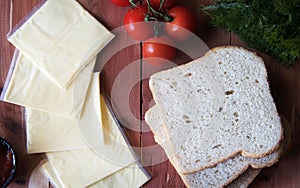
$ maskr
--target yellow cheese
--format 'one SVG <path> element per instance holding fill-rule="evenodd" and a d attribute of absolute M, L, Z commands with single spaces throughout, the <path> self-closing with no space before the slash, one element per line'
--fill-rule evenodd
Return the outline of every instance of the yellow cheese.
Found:
<path fill-rule="evenodd" d="M 100 97 L 94 97 L 93 93 L 100 92 L 99 83 L 99 71 L 98 73 L 94 73 L 87 93 L 86 98 L 81 115 L 79 119 L 64 117 L 49 113 L 34 110 L 30 108 L 26 108 L 26 124 L 27 146 L 27 153 L 36 153 L 56 151 L 71 150 L 81 149 L 100 146 L 104 144 L 103 135 L 103 131 L 101 119 L 100 104 Z M 83 136 L 86 136 L 89 146 L 87 143 Z M 79 127 L 81 127 L 82 133 L 79 128 Z M 97 104 L 97 107 L 94 105 Z"/>
<path fill-rule="evenodd" d="M 90 147 L 96 148 L 105 144 L 104 141 L 104 137 L 102 121 L 102 115 L 100 107 L 101 107 L 100 98 L 100 72 L 97 72 L 93 74 L 92 80 L 87 93 L 83 109 L 82 110 L 80 118 L 76 118 L 76 124 L 80 131 L 81 137 L 85 139 L 86 144 Z"/>
<path fill-rule="evenodd" d="M 150 178 L 150 177 L 146 175 L 144 171 L 135 163 L 129 166 L 124 168 L 105 178 L 89 186 L 89 188 L 138 188 L 140 187 L 147 182 Z"/>
<path fill-rule="evenodd" d="M 96 60 L 95 58 L 82 70 L 70 87 L 69 86 L 65 92 L 58 87 L 52 82 L 37 68 L 33 65 L 29 59 L 25 57 L 22 53 L 19 53 L 13 73 L 6 90 L 3 96 L 3 100 L 9 102 L 23 106 L 29 107 L 38 110 L 51 113 L 57 114 L 62 116 L 73 117 L 80 114 L 84 101 L 85 97 L 92 75 L 92 73 Z"/>
<path fill-rule="evenodd" d="M 80 131 L 77 126 L 76 121 L 74 118 L 63 117 L 31 109 L 26 109 L 26 125 L 27 147 L 27 153 L 38 153 L 54 151 L 73 150 L 87 148 L 89 148 L 86 142 L 81 136 Z"/>
<path fill-rule="evenodd" d="M 103 97 L 101 97 L 102 124 L 104 131 L 106 144 L 92 149 L 80 150 L 65 151 L 57 152 L 51 152 L 47 153 L 47 156 L 55 174 L 59 180 L 60 184 L 64 187 L 70 187 L 74 188 L 79 187 L 85 187 L 92 184 L 105 177 L 135 162 L 135 158 L 133 155 L 117 125 L 113 120 L 109 112 Z M 97 93 L 95 90 L 94 96 L 100 98 L 99 91 Z M 87 138 L 88 134 L 84 136 L 88 140 Z M 107 114 L 110 117 L 106 117 Z"/>
<path fill-rule="evenodd" d="M 49 180 L 54 187 L 56 188 L 60 188 L 64 187 L 60 184 L 59 180 L 53 171 L 53 170 L 49 162 L 45 162 L 40 168 L 41 170 L 44 174 Z"/>
<path fill-rule="evenodd" d="M 77 75 L 97 54 L 113 37 L 111 33 L 84 9 L 79 3 L 74 0 L 48 0 L 22 25 L 14 32 L 8 36 L 8 40 L 14 45 L 28 58 L 48 77 L 56 84 L 63 89 L 67 88 L 72 82 Z"/>
<path fill-rule="evenodd" d="M 141 168 L 135 163 L 134 163 L 129 166 L 122 169 L 102 179 L 93 184 L 88 186 L 88 188 L 137 188 L 141 186 L 146 183 L 149 179 L 149 178 Z M 47 161 L 46 163 L 42 165 L 41 169 L 50 180 L 51 183 L 57 188 L 62 188 L 63 186 L 59 183 L 59 179 L 56 176 L 52 169 L 51 165 Z M 88 173 L 87 176 L 89 175 Z"/>

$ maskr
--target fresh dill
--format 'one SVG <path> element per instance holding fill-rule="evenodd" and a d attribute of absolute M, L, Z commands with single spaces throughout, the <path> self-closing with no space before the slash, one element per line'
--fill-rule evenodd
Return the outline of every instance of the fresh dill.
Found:
<path fill-rule="evenodd" d="M 292 66 L 300 57 L 300 0 L 221 0 L 217 0 L 214 5 L 204 7 L 203 10 L 212 18 L 211 22 L 214 26 L 223 27 L 232 31 L 238 35 L 240 39 L 247 43 L 249 46 L 278 58 L 279 62 L 288 67 Z"/>

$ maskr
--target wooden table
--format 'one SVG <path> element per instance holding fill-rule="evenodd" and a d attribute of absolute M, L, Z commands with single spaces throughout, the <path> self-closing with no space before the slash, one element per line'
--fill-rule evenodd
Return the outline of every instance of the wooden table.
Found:
<path fill-rule="evenodd" d="M 128 137 L 132 145 L 138 148 L 137 154 L 140 155 L 141 161 L 147 166 L 145 167 L 153 176 L 151 180 L 142 187 L 148 188 L 157 187 L 185 187 L 180 178 L 168 160 L 163 160 L 163 162 L 151 165 L 150 161 L 155 162 L 155 156 L 159 155 L 163 156 L 163 150 L 158 150 L 151 153 L 145 148 L 158 145 L 154 142 L 153 135 L 144 121 L 144 114 L 151 104 L 152 97 L 148 87 L 148 78 L 140 79 L 142 75 L 147 75 L 147 71 L 140 60 L 141 44 L 138 43 L 125 48 L 114 54 L 103 68 L 105 86 L 104 90 L 110 93 L 116 88 L 116 97 L 128 102 L 120 103 L 116 103 L 116 112 L 120 120 L 127 128 L 125 128 Z M 291 152 L 272 167 L 263 170 L 254 181 L 250 187 L 276 187 L 280 188 L 287 187 L 299 187 L 300 183 L 300 150 L 299 145 L 300 127 L 300 61 L 293 68 L 287 69 L 277 63 L 276 60 L 264 54 L 257 52 L 264 58 L 268 70 L 271 90 L 279 112 L 283 114 L 291 123 L 293 128 L 293 147 Z M 16 175 L 9 187 L 13 188 L 22 187 L 27 187 L 30 175 L 32 171 L 43 157 L 39 154 L 29 155 L 25 152 L 24 122 L 23 117 L 22 108 L 18 106 L 2 102 L 0 102 L 0 136 L 8 140 L 16 148 L 18 166 Z M 1 92 L 5 81 L 13 54 L 14 48 L 6 39 L 5 35 L 10 31 L 11 27 L 15 25 L 35 6 L 39 4 L 42 0 L 21 0 L 15 1 L 5 0 L 1 0 L 0 5 L 1 9 L 0 14 L 1 49 L 0 62 L 0 76 Z M 109 29 L 112 30 L 122 26 L 124 15 L 131 8 L 123 8 L 113 5 L 110 0 L 80 0 L 79 2 L 104 25 Z M 199 30 L 197 34 L 210 48 L 221 45 L 231 45 L 246 46 L 235 34 L 221 29 L 212 28 L 208 23 L 208 19 L 203 14 L 198 13 Z M 203 4 L 207 5 L 212 2 L 208 0 L 197 0 L 185 1 L 181 0 L 179 4 L 184 4 L 196 10 L 198 5 Z M 117 76 L 130 65 L 131 70 L 123 82 L 117 82 Z M 175 63 L 185 63 L 190 59 L 179 53 L 176 57 Z M 124 39 L 124 43 L 129 42 Z M 98 69 L 102 69 L 101 65 Z"/>

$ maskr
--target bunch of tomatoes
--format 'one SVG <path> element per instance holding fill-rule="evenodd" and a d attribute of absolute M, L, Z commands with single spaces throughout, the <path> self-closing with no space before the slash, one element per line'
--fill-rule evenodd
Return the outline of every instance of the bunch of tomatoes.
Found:
<path fill-rule="evenodd" d="M 149 63 L 155 66 L 161 66 L 174 59 L 176 52 L 175 43 L 181 42 L 186 40 L 192 36 L 196 32 L 197 28 L 196 17 L 195 13 L 186 7 L 177 5 L 176 0 L 143 0 L 141 5 L 137 5 L 135 0 L 111 0 L 115 4 L 123 7 L 130 6 L 134 7 L 127 12 L 124 18 L 124 22 L 125 28 L 129 36 L 134 39 L 139 41 L 143 41 L 143 58 Z"/>

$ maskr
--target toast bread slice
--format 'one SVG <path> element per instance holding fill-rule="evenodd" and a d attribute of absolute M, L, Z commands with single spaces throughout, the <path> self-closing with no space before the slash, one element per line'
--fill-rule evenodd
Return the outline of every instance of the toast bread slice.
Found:
<path fill-rule="evenodd" d="M 169 135 L 170 144 L 177 160 L 179 172 L 188 174 L 217 164 L 240 153 L 242 155 L 247 157 L 258 158 L 263 157 L 272 153 L 278 148 L 280 142 L 283 137 L 283 131 L 278 113 L 269 88 L 266 69 L 263 60 L 254 53 L 239 47 L 229 46 L 215 47 L 202 57 L 187 64 L 156 73 L 150 77 L 149 85 L 155 102 L 159 109 L 160 114 L 163 120 L 165 131 Z M 193 141 L 198 139 L 198 143 Z"/>
<path fill-rule="evenodd" d="M 254 176 L 254 172 L 259 171 L 259 169 L 270 166 L 278 161 L 283 151 L 291 140 L 289 138 L 288 142 L 284 142 L 279 149 L 278 149 L 271 154 L 261 158 L 251 158 L 238 154 L 218 164 L 213 167 L 203 169 L 199 171 L 189 174 L 183 174 L 179 173 L 182 179 L 187 186 L 192 188 L 201 187 L 222 187 L 237 179 L 239 183 L 235 182 L 231 185 L 238 185 L 245 186 L 253 180 L 251 176 L 247 177 L 243 177 L 239 178 L 241 174 L 245 173 Z M 162 146 L 175 169 L 177 169 L 178 164 L 174 155 L 170 149 L 170 145 L 168 136 L 165 132 L 162 125 L 162 120 L 159 115 L 158 106 L 154 106 L 148 110 L 145 115 L 145 119 L 151 130 L 154 134 L 154 138 L 157 143 Z M 247 172 L 252 170 L 253 168 L 257 168 L 252 172 Z M 287 134 L 291 134 L 288 130 Z M 286 135 L 286 137 L 291 137 L 288 135 Z"/>
<path fill-rule="evenodd" d="M 257 169 L 249 168 L 237 178 L 225 187 L 228 188 L 247 188 L 259 173 L 260 173 L 261 169 Z"/>

